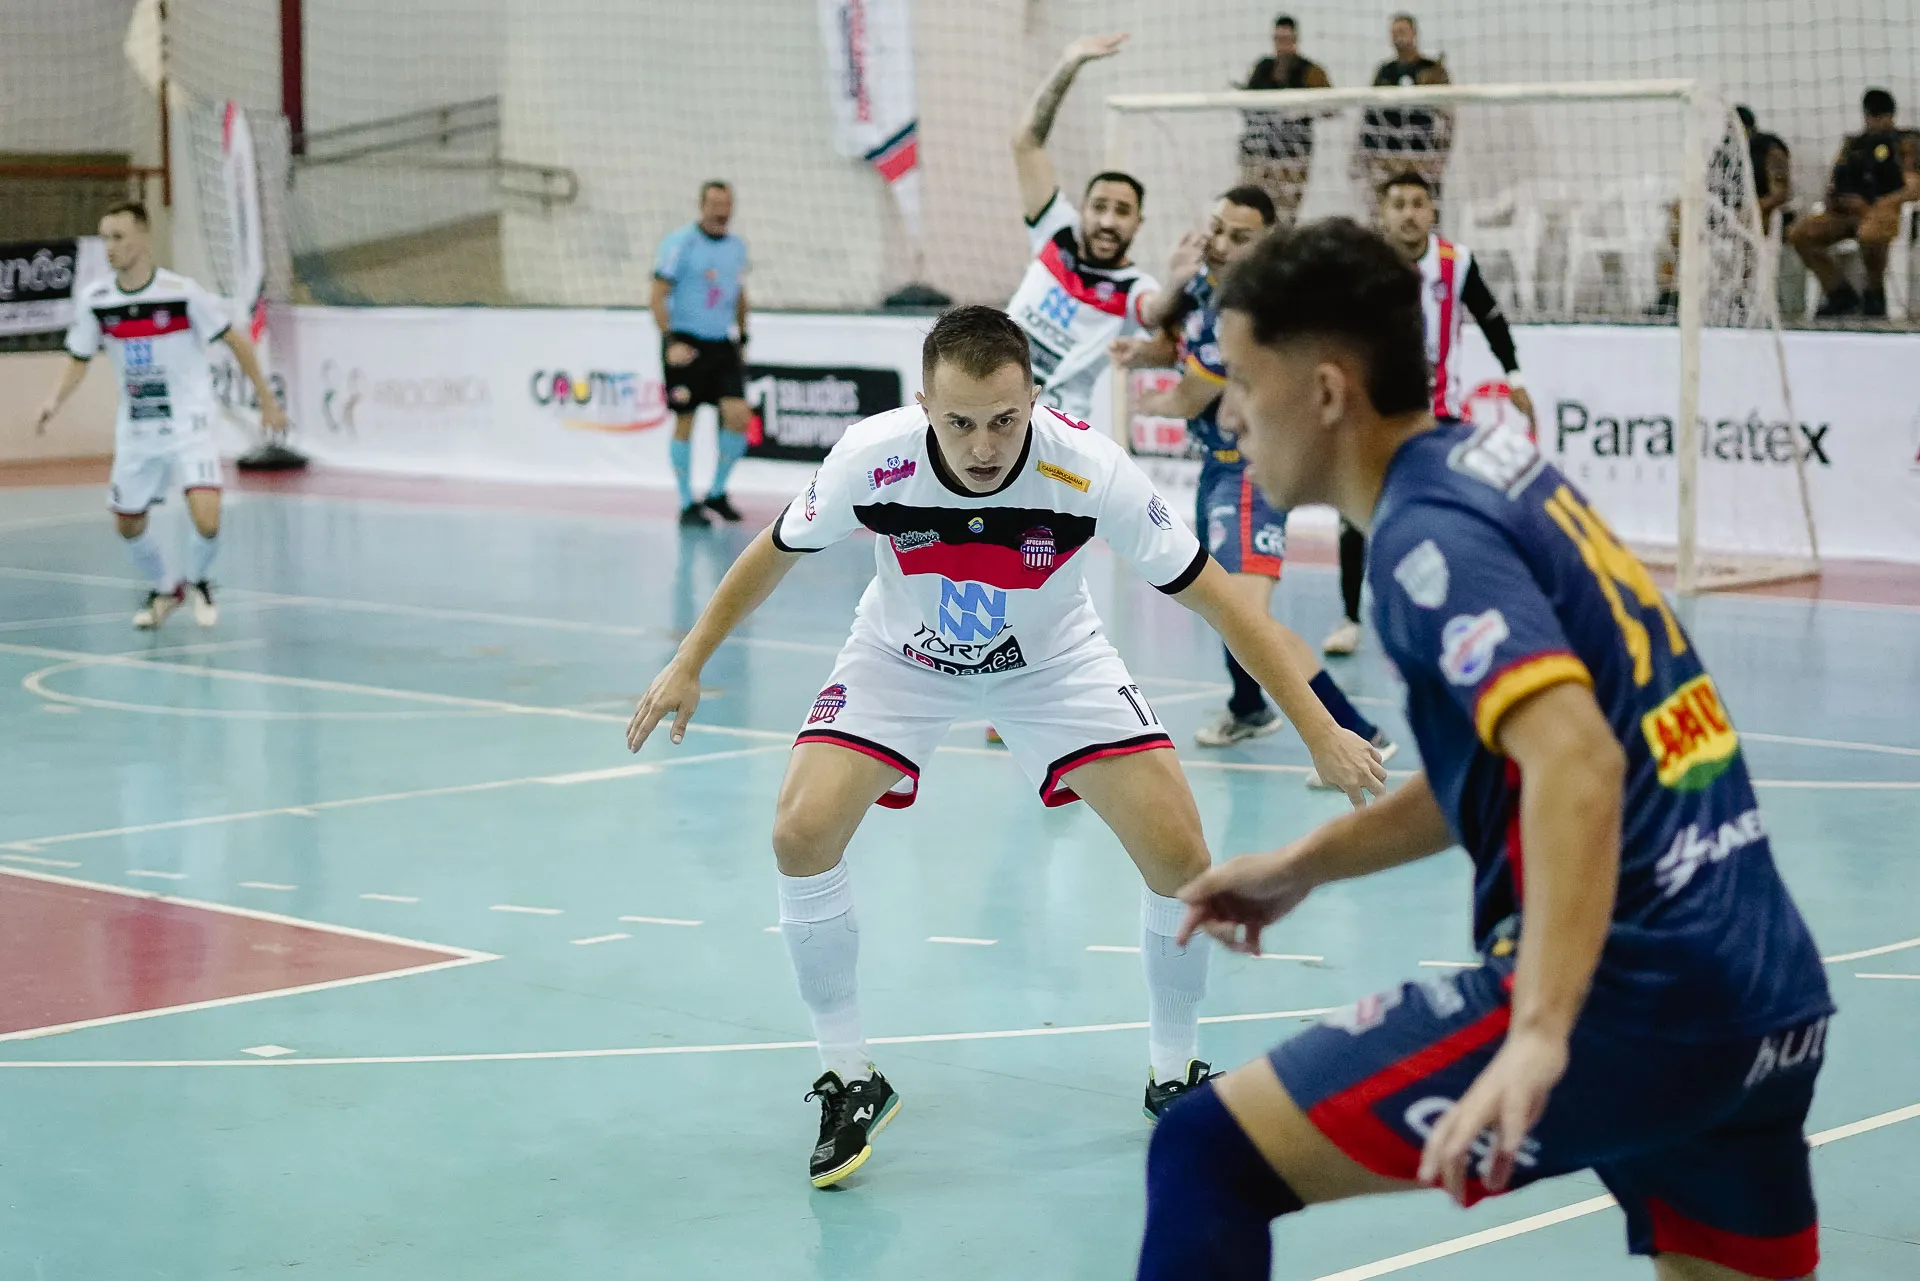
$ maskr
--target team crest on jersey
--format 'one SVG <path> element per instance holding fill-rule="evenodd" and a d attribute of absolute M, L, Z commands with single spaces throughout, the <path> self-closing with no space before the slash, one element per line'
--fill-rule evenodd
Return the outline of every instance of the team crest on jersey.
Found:
<path fill-rule="evenodd" d="M 1025 567 L 1030 570 L 1047 571 L 1053 567 L 1057 551 L 1057 545 L 1052 531 L 1044 526 L 1027 530 L 1022 536 L 1021 551 Z"/>
<path fill-rule="evenodd" d="M 1096 285 L 1095 292 L 1097 298 L 1102 302 L 1108 301 L 1115 291 L 1115 285 L 1110 281 L 1103 280 Z"/>
<path fill-rule="evenodd" d="M 833 684 L 823 689 L 817 697 L 806 723 L 810 725 L 823 722 L 832 724 L 840 710 L 844 709 L 847 701 L 847 690 L 845 684 Z"/>
<path fill-rule="evenodd" d="M 1165 531 L 1171 531 L 1173 527 L 1173 521 L 1170 513 L 1160 497 L 1157 493 L 1150 498 L 1147 508 L 1147 513 L 1152 523 Z"/>
<path fill-rule="evenodd" d="M 1642 730 L 1657 768 L 1658 780 L 1663 786 L 1682 792 L 1702 791 L 1726 771 L 1738 750 L 1738 737 L 1723 706 L 1712 678 L 1704 673 L 1687 682 L 1642 719 Z"/>
<path fill-rule="evenodd" d="M 984 533 L 985 522 L 983 518 L 976 516 L 968 520 L 967 525 L 968 530 L 977 535 Z"/>
<path fill-rule="evenodd" d="M 152 321 L 156 327 L 163 327 L 167 325 L 171 319 L 169 310 L 164 309 L 160 309 L 153 312 Z"/>
<path fill-rule="evenodd" d="M 869 476 L 871 489 L 876 490 L 913 476 L 916 470 L 916 462 L 911 459 L 903 459 L 897 456 L 887 458 L 885 466 L 873 469 Z"/>
<path fill-rule="evenodd" d="M 1510 629 L 1503 615 L 1496 608 L 1477 615 L 1458 615 L 1447 621 L 1442 630 L 1441 670 L 1448 680 L 1457 685 L 1470 686 L 1479 683 L 1491 669 L 1495 654 L 1500 644 L 1510 637 Z"/>
<path fill-rule="evenodd" d="M 1450 587 L 1449 569 L 1444 555 L 1432 539 L 1426 539 L 1402 557 L 1393 570 L 1393 577 L 1414 604 L 1424 609 L 1436 609 L 1445 603 Z"/>
<path fill-rule="evenodd" d="M 1402 991 L 1396 988 L 1364 996 L 1352 1004 L 1333 1011 L 1321 1020 L 1325 1026 L 1340 1029 L 1357 1036 L 1381 1025 L 1391 1011 L 1402 1003 Z"/>
<path fill-rule="evenodd" d="M 817 518 L 817 481 L 810 483 L 805 495 L 803 507 L 803 514 L 805 521 L 811 523 Z"/>

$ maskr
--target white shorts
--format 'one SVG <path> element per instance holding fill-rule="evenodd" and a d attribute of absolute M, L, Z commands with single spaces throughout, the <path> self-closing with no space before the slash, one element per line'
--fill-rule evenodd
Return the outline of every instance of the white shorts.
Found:
<path fill-rule="evenodd" d="M 172 484 L 177 483 L 184 491 L 222 488 L 221 462 L 211 432 L 166 448 L 120 449 L 115 452 L 110 477 L 109 508 L 118 515 L 139 515 L 163 500 Z"/>
<path fill-rule="evenodd" d="M 984 719 L 997 730 L 1013 757 L 1050 808 L 1080 799 L 1061 780 L 1073 770 L 1097 759 L 1174 746 L 1116 650 L 1098 637 L 1077 650 L 1040 666 L 993 674 L 955 676 L 927 669 L 856 635 L 841 650 L 827 685 L 819 694 L 795 743 L 829 743 L 866 754 L 897 769 L 907 776 L 878 802 L 888 808 L 905 808 L 915 800 L 921 769 L 957 720 Z"/>

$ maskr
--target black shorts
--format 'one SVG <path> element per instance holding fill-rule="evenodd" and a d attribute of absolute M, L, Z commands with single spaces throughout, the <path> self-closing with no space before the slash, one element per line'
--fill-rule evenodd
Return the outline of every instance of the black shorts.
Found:
<path fill-rule="evenodd" d="M 717 405 L 722 398 L 744 399 L 744 372 L 739 349 L 732 341 L 700 339 L 681 334 L 668 335 L 662 351 L 663 374 L 668 405 L 676 413 L 687 413 L 701 405 Z M 675 343 L 684 343 L 696 349 L 695 358 L 686 365 L 674 366 L 666 361 L 665 349 Z"/>

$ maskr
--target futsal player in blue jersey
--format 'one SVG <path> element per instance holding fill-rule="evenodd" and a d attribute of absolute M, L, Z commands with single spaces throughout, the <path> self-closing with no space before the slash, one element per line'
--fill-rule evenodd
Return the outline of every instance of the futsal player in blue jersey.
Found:
<path fill-rule="evenodd" d="M 727 183 L 709 180 L 700 190 L 700 218 L 669 233 L 661 242 L 655 262 L 650 306 L 663 340 L 663 365 L 668 403 L 676 418 L 670 453 L 682 506 L 681 526 L 708 526 L 710 512 L 732 523 L 741 518 L 726 496 L 726 483 L 732 467 L 746 453 L 749 408 L 745 398 L 744 351 L 747 340 L 748 301 L 745 286 L 748 258 L 746 242 L 728 231 L 734 199 Z M 705 500 L 696 500 L 691 481 L 691 438 L 695 410 L 702 405 L 714 405 L 720 417 L 716 470 Z"/>
<path fill-rule="evenodd" d="M 1164 1114 L 1152 1144 L 1140 1278 L 1267 1278 L 1273 1220 L 1323 1200 L 1438 1185 L 1463 1204 L 1552 1176 L 1591 1168 L 1625 1210 L 1628 1244 L 1664 1279 L 1806 1277 L 1818 1264 L 1816 1213 L 1803 1129 L 1833 1007 L 1815 943 L 1776 871 L 1734 722 L 1696 648 L 1643 568 L 1566 478 L 1524 436 L 1431 417 L 1418 276 L 1377 234 L 1335 219 L 1260 244 L 1225 284 L 1220 334 L 1256 480 L 1278 506 L 1327 501 L 1370 536 L 1376 629 L 1407 685 L 1407 713 L 1426 768 L 1393 794 L 1274 853 L 1232 859 L 1188 883 L 1186 923 L 1243 952 L 1320 885 L 1407 863 L 1462 844 L 1472 859 L 1477 966 L 1372 995 L 1187 1096 Z"/>

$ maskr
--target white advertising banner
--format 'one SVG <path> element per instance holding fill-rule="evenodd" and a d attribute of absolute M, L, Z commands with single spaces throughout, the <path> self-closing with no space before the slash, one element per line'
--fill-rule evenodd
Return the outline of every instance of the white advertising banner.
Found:
<path fill-rule="evenodd" d="M 299 445 L 324 464 L 482 479 L 672 486 L 658 337 L 645 310 L 298 308 L 274 316 Z M 1797 332 L 1786 338 L 1796 421 L 1783 416 L 1769 336 L 1710 332 L 1703 360 L 1702 540 L 1768 551 L 1798 521 L 1790 442 L 1806 446 L 1813 507 L 1824 556 L 1920 561 L 1920 336 Z M 1671 541 L 1677 520 L 1674 438 L 1678 345 L 1670 327 L 1530 327 L 1516 333 L 1544 449 L 1630 540 Z M 896 370 L 907 398 L 920 388 L 919 347 L 928 318 L 766 314 L 754 316 L 750 365 Z M 1474 332 L 1463 355 L 1472 416 L 1514 415 L 1497 367 Z M 733 473 L 742 490 L 792 494 L 803 488 L 811 464 L 748 458 Z M 695 484 L 703 484 L 713 460 L 709 410 L 696 433 Z M 1152 463 L 1177 503 L 1189 462 Z"/>

